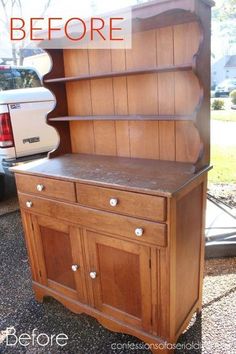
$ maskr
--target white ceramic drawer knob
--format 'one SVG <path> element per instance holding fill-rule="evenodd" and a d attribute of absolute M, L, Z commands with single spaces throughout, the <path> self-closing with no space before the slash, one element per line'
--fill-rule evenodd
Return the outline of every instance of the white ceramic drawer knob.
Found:
<path fill-rule="evenodd" d="M 72 271 L 75 272 L 79 269 L 79 265 L 75 264 L 74 263 L 71 267 Z"/>
<path fill-rule="evenodd" d="M 136 228 L 135 230 L 135 234 L 137 237 L 141 237 L 143 235 L 144 231 L 142 228 Z"/>
<path fill-rule="evenodd" d="M 111 198 L 110 200 L 110 204 L 113 208 L 114 207 L 118 204 L 118 199 L 114 198 Z"/>
<path fill-rule="evenodd" d="M 38 184 L 36 187 L 37 191 L 41 192 L 42 191 L 44 190 L 44 185 L 42 184 Z"/>
<path fill-rule="evenodd" d="M 93 272 L 89 272 L 91 273 L 89 274 L 92 279 L 95 279 L 97 275 L 98 274 L 94 271 L 91 271 Z"/>
<path fill-rule="evenodd" d="M 33 205 L 32 201 L 27 201 L 26 204 L 27 208 L 31 208 Z"/>

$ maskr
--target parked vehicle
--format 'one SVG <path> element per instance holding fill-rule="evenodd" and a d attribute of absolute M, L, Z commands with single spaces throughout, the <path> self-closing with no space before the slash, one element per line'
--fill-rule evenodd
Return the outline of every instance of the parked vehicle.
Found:
<path fill-rule="evenodd" d="M 219 97 L 227 95 L 228 96 L 232 91 L 236 89 L 236 78 L 232 79 L 228 79 L 223 81 L 223 82 L 216 86 L 215 93 L 215 97 Z"/>
<path fill-rule="evenodd" d="M 0 66 L 0 199 L 4 196 L 5 185 L 12 184 L 13 176 L 9 169 L 10 167 L 40 158 L 45 157 L 48 151 L 52 150 L 57 145 L 58 139 L 56 131 L 45 123 L 45 115 L 53 108 L 54 102 L 54 97 L 48 89 L 43 88 L 38 73 L 32 68 L 21 68 L 4 66 Z"/>

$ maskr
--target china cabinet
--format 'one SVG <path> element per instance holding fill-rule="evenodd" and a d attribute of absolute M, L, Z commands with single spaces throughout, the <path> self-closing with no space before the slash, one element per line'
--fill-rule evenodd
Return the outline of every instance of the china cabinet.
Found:
<path fill-rule="evenodd" d="M 187 326 L 194 312 L 201 311 L 204 256 L 204 225 L 207 173 L 209 169 L 210 99 L 210 14 L 213 3 L 209 0 L 160 0 L 132 7 L 132 49 L 98 50 L 47 50 L 52 60 L 52 69 L 44 78 L 44 85 L 54 93 L 57 102 L 54 109 L 47 115 L 47 122 L 57 130 L 60 136 L 59 146 L 44 160 L 16 167 L 15 172 L 27 247 L 31 266 L 35 296 L 41 302 L 45 296 L 52 296 L 74 312 L 90 314 L 108 329 L 133 335 L 148 343 L 159 344 L 166 342 L 175 343 L 182 332 Z"/>

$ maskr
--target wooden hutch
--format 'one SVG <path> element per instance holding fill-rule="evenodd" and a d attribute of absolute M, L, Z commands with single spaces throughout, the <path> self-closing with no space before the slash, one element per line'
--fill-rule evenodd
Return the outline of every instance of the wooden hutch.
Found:
<path fill-rule="evenodd" d="M 52 60 L 52 70 L 44 78 L 44 85 L 54 93 L 57 102 L 53 111 L 48 114 L 46 122 L 57 129 L 60 136 L 60 144 L 46 159 L 15 168 L 17 185 L 36 298 L 41 302 L 44 296 L 52 296 L 74 312 L 90 314 L 109 329 L 134 335 L 148 343 L 175 343 L 195 312 L 201 310 L 204 257 L 204 225 L 207 173 L 209 168 L 210 102 L 210 19 L 212 0 L 159 0 L 132 8 L 132 49 L 126 50 L 48 50 Z"/>

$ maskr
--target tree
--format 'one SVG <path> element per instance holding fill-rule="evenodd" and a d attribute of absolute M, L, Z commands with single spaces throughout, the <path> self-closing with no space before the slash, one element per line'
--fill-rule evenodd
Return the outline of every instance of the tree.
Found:
<path fill-rule="evenodd" d="M 215 7 L 213 7 L 212 14 L 213 20 L 222 21 L 224 21 L 236 18 L 236 0 L 234 0 L 220 1 L 218 0 Z"/>
<path fill-rule="evenodd" d="M 229 1 L 224 1 L 223 6 L 223 16 L 227 19 L 235 19 L 236 17 L 236 0 L 227 0 Z"/>
<path fill-rule="evenodd" d="M 235 48 L 236 42 L 236 0 L 216 0 L 216 5 L 217 6 L 213 7 L 212 14 L 213 24 L 214 22 L 217 26 L 218 36 L 224 40 L 224 44 L 227 43 L 227 50 L 224 54 L 228 54 L 232 51 L 231 50 Z"/>
<path fill-rule="evenodd" d="M 13 17 L 23 17 L 24 11 L 22 0 L 0 0 L 0 4 L 2 8 L 3 18 L 0 19 L 0 20 L 3 24 L 5 29 L 5 31 L 8 35 L 8 39 L 9 38 L 10 26 L 10 18 Z M 24 56 L 24 48 L 26 44 L 26 40 L 22 40 L 19 45 L 16 45 L 16 43 L 11 42 L 11 48 L 13 61 L 16 66 L 17 62 L 17 59 L 19 59 L 19 64 L 21 65 L 23 64 Z M 37 17 L 43 17 L 49 6 L 51 2 L 51 0 L 45 0 L 45 4 L 42 10 L 42 13 Z M 26 35 L 26 39 L 28 37 L 27 33 Z"/>

